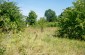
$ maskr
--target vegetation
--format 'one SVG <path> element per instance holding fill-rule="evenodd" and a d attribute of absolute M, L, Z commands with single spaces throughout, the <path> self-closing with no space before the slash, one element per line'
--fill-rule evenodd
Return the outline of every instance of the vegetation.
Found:
<path fill-rule="evenodd" d="M 47 21 L 49 22 L 53 22 L 57 20 L 57 17 L 55 11 L 54 11 L 50 9 L 49 9 L 45 11 L 45 16 Z"/>
<path fill-rule="evenodd" d="M 46 19 L 43 17 L 41 17 L 39 21 L 38 19 L 38 23 L 41 29 L 41 33 L 42 31 L 43 33 L 44 29 L 46 23 Z"/>
<path fill-rule="evenodd" d="M 60 29 L 59 32 L 60 33 L 59 36 L 64 37 L 71 38 L 72 40 L 72 38 L 81 40 L 85 40 L 85 36 L 84 38 L 85 32 L 85 11 L 84 13 L 85 9 L 84 11 L 85 7 L 85 4 L 84 6 L 85 2 L 84 0 L 79 0 L 73 3 L 74 5 L 75 6 L 66 8 L 60 17 L 59 22 Z M 81 5 L 80 6 L 80 4 L 81 4 Z"/>
<path fill-rule="evenodd" d="M 21 26 L 22 22 L 23 22 L 22 19 L 22 14 L 20 13 L 19 6 L 18 8 L 14 2 L 2 2 L 4 3 L 0 4 L 0 29 L 2 29 L 2 31 L 6 31 L 7 32 L 8 31 L 15 30 L 19 30 L 24 26 Z"/>
<path fill-rule="evenodd" d="M 16 3 L 7 1 L 8 0 L 0 0 L 0 55 L 57 55 L 55 54 L 60 55 L 85 55 L 85 0 L 75 0 L 77 1 L 73 2 L 73 6 L 72 7 L 68 7 L 57 17 L 56 13 L 54 13 L 56 12 L 50 9 L 46 10 L 44 16 L 45 14 L 45 17 L 41 17 L 38 21 L 37 18 L 38 17 L 35 11 L 30 11 L 28 15 L 29 16 L 26 16 L 22 15 L 20 10 L 18 6 L 17 7 Z M 23 28 L 24 30 L 22 33 Z M 25 26 L 28 25 L 27 27 Z M 63 38 L 58 38 L 61 37 Z M 83 41 L 80 41 L 81 40 Z"/>
<path fill-rule="evenodd" d="M 6 34 L 2 36 L 5 37 L 2 41 L 1 43 L 6 49 L 4 53 L 4 55 L 57 55 L 55 54 L 60 55 L 85 55 L 85 41 L 72 40 L 63 38 L 64 39 L 61 38 L 53 37 L 53 35 L 55 31 L 56 30 L 59 28 L 53 27 L 44 28 L 44 32 L 40 32 L 42 31 L 40 29 L 42 28 L 37 28 L 29 27 L 27 28 L 26 28 L 24 32 L 12 34 L 10 35 Z M 4 36 L 9 36 L 12 38 L 6 37 Z"/>
<path fill-rule="evenodd" d="M 29 15 L 26 20 L 28 20 L 26 21 L 30 24 L 28 25 L 34 25 L 36 22 L 37 15 L 36 14 L 34 11 L 31 11 L 29 14 Z"/>

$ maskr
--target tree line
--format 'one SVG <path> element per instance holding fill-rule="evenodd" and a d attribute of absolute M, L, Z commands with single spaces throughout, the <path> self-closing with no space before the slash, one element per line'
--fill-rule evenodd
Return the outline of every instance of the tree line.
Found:
<path fill-rule="evenodd" d="M 85 40 L 85 35 L 84 37 L 85 33 L 85 0 L 75 0 L 77 1 L 73 2 L 73 6 L 69 7 L 68 7 L 65 9 L 64 10 L 58 17 L 56 14 L 56 12 L 51 9 L 46 10 L 44 16 L 46 17 L 41 17 L 37 22 L 37 17 L 38 17 L 36 13 L 34 11 L 30 11 L 28 15 L 28 16 L 25 17 L 25 21 L 24 18 L 24 17 L 21 13 L 19 8 L 16 4 L 15 2 L 11 2 L 0 0 L 0 31 L 5 32 L 3 31 L 7 32 L 16 30 L 17 31 L 23 30 L 24 28 L 27 24 L 31 26 L 34 25 L 38 24 L 41 28 L 42 29 L 44 28 L 42 27 L 46 24 L 50 24 L 47 26 L 55 26 L 56 28 L 56 24 L 58 28 L 59 26 L 59 30 L 57 31 L 55 36 L 63 37 L 72 39 L 75 38 L 73 39 Z"/>
<path fill-rule="evenodd" d="M 3 0 L 0 0 L 2 2 L 0 3 L 0 28 L 1 30 L 6 32 L 6 31 L 11 31 L 11 30 L 20 30 L 23 29 L 23 25 L 25 26 L 27 23 L 28 25 L 35 25 L 38 22 L 37 20 L 37 16 L 36 13 L 34 11 L 31 11 L 29 13 L 28 16 L 25 17 L 26 20 L 24 21 L 24 16 L 21 13 L 19 7 L 16 4 L 15 2 L 8 2 L 8 1 L 3 1 Z M 44 21 L 53 22 L 55 21 L 57 16 L 56 16 L 56 13 L 55 13 L 56 12 L 50 9 L 46 10 L 45 15 L 46 18 L 43 17 L 43 18 L 41 17 L 41 18 L 39 22 L 43 19 Z M 22 24 L 24 24 L 22 25 Z"/>

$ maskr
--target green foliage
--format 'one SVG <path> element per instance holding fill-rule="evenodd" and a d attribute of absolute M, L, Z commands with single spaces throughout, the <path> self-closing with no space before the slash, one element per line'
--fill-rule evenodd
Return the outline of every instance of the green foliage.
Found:
<path fill-rule="evenodd" d="M 0 4 L 0 26 L 4 32 L 5 31 L 12 30 L 17 29 L 17 30 L 21 28 L 21 27 L 20 23 L 21 25 L 23 21 L 22 20 L 22 14 L 20 13 L 19 6 L 18 8 L 14 2 L 2 2 L 4 3 Z"/>
<path fill-rule="evenodd" d="M 38 20 L 38 24 L 41 26 L 44 26 L 45 22 L 46 24 L 46 19 L 43 17 L 42 17 Z"/>
<path fill-rule="evenodd" d="M 45 16 L 48 22 L 52 22 L 57 20 L 56 14 L 55 11 L 54 11 L 50 9 L 49 9 L 45 11 Z"/>
<path fill-rule="evenodd" d="M 57 27 L 58 26 L 58 22 L 47 22 L 47 20 L 43 17 L 41 17 L 39 21 L 38 19 L 38 23 L 40 27 Z"/>
<path fill-rule="evenodd" d="M 48 27 L 57 27 L 58 26 L 58 22 L 47 22 L 46 25 Z"/>
<path fill-rule="evenodd" d="M 30 25 L 34 25 L 36 22 L 37 15 L 36 14 L 34 11 L 31 11 L 28 16 L 26 20 L 27 20 L 27 23 L 28 21 Z"/>
<path fill-rule="evenodd" d="M 74 38 L 75 39 L 85 40 L 85 38 L 82 36 L 85 35 L 85 12 L 84 12 L 84 9 L 85 9 L 84 7 L 81 6 L 78 6 L 79 4 L 84 5 L 82 4 L 83 3 L 85 4 L 85 2 L 83 0 L 79 0 L 74 3 L 74 8 L 72 8 L 70 7 L 64 10 L 64 12 L 62 13 L 62 15 L 60 16 L 60 19 L 59 19 L 59 26 L 60 26 L 60 30 L 59 30 L 59 36 L 61 36 L 61 37 Z M 77 3 L 80 2 L 80 3 Z M 82 10 L 81 9 L 82 8 Z M 83 1 L 83 2 L 82 2 Z M 83 10 L 83 11 L 82 10 Z"/>
<path fill-rule="evenodd" d="M 73 2 L 74 8 L 78 11 L 85 12 L 85 0 L 78 0 L 75 2 Z"/>
<path fill-rule="evenodd" d="M 45 31 L 44 30 L 45 25 L 46 23 L 46 19 L 43 17 L 41 17 L 39 21 L 38 19 L 38 23 L 41 28 L 41 32 Z"/>
<path fill-rule="evenodd" d="M 0 55 L 4 55 L 4 52 L 7 50 L 5 48 L 0 46 Z"/>

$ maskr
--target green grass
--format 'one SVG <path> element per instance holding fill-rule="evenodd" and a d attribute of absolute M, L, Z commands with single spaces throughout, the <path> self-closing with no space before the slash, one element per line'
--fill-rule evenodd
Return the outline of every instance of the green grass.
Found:
<path fill-rule="evenodd" d="M 10 33 L 11 34 L 4 34 L 6 35 L 2 34 L 3 38 L 1 44 L 2 45 L 6 48 L 6 50 L 4 54 L 7 55 L 85 55 L 85 41 L 72 40 L 63 38 L 53 37 L 53 35 L 55 31 L 57 28 L 53 27 L 52 28 L 50 27 L 44 29 L 44 32 L 41 32 L 40 28 L 34 28 L 31 27 L 27 28 L 23 31 L 25 32 L 22 32 L 14 34 Z"/>

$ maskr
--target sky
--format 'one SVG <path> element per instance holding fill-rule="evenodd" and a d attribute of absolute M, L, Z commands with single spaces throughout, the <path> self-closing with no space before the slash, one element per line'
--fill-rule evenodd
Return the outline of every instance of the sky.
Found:
<path fill-rule="evenodd" d="M 28 15 L 31 10 L 35 11 L 38 16 L 38 18 L 43 17 L 44 17 L 44 14 L 46 10 L 51 9 L 55 11 L 56 13 L 56 15 L 60 15 L 62 11 L 63 12 L 64 11 L 62 10 L 68 7 L 72 6 L 72 2 L 75 0 L 12 0 L 17 3 L 18 7 L 20 7 L 21 13 L 26 16 Z M 11 0 L 9 0 L 9 1 L 10 1 Z"/>

